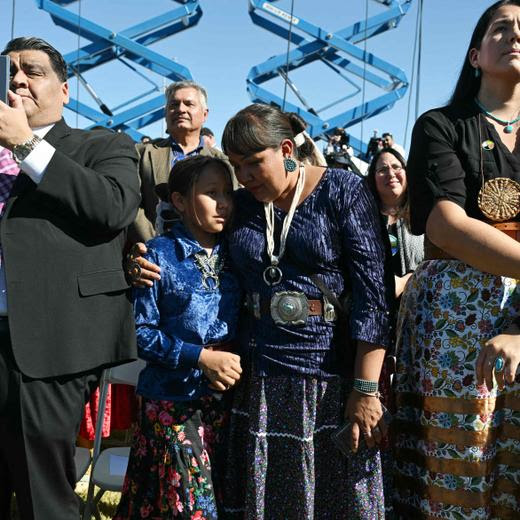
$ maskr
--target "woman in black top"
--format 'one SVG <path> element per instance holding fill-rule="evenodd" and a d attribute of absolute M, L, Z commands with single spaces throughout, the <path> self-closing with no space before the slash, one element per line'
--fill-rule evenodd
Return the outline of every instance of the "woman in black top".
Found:
<path fill-rule="evenodd" d="M 396 379 L 398 410 L 396 421 L 396 509 L 403 518 L 520 518 L 520 401 L 516 396 L 520 389 L 514 378 L 520 359 L 520 330 L 517 319 L 520 312 L 520 247 L 516 240 L 520 235 L 520 122 L 520 0 L 496 2 L 484 13 L 476 26 L 456 89 L 449 106 L 425 113 L 415 124 L 408 167 L 412 233 L 426 235 L 426 260 L 416 270 L 404 292 L 398 326 L 398 363 Z"/>
<path fill-rule="evenodd" d="M 381 213 L 385 218 L 392 249 L 392 264 L 395 280 L 396 298 L 400 297 L 411 274 L 423 259 L 423 235 L 417 236 L 410 233 L 409 220 L 409 203 L 407 173 L 407 168 L 405 159 L 398 151 L 392 148 L 385 148 L 375 154 L 370 164 L 367 174 L 367 182 L 375 198 Z"/>

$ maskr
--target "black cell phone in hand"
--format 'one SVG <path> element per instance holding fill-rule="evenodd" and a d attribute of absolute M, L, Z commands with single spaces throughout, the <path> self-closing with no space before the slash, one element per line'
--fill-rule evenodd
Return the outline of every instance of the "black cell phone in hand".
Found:
<path fill-rule="evenodd" d="M 347 422 L 337 430 L 331 435 L 332 440 L 335 445 L 345 457 L 352 453 L 350 442 L 351 436 L 351 423 Z M 388 410 L 382 403 L 381 405 L 383 413 L 383 419 L 387 425 L 391 422 L 392 418 L 392 414 Z M 363 442 L 362 437 L 359 442 Z"/>
<path fill-rule="evenodd" d="M 9 104 L 8 97 L 9 86 L 10 80 L 10 57 L 1 55 L 0 58 L 0 101 Z"/>

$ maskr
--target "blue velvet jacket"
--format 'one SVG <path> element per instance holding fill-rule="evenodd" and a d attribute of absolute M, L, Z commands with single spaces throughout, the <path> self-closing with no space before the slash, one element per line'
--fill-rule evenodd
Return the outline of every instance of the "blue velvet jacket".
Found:
<path fill-rule="evenodd" d="M 202 276 L 194 261 L 194 254 L 205 251 L 180 222 L 176 222 L 170 231 L 148 242 L 146 258 L 161 267 L 161 280 L 151 288 L 134 289 L 134 303 L 139 357 L 147 361 L 147 365 L 140 375 L 136 392 L 151 399 L 170 400 L 193 400 L 212 392 L 208 387 L 209 382 L 197 365 L 203 345 L 230 340 L 235 334 L 241 297 L 238 281 L 225 264 L 220 274 L 220 284 L 217 289 L 209 279 L 210 290 L 202 286 Z M 225 254 L 225 244 L 221 242 L 214 249 L 213 254 Z"/>

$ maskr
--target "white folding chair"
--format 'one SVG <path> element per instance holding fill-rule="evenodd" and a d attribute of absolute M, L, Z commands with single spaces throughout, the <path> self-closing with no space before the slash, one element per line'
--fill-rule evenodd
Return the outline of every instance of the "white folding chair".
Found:
<path fill-rule="evenodd" d="M 136 386 L 139 374 L 145 365 L 145 361 L 138 360 L 133 362 L 107 369 L 103 373 L 101 380 L 98 412 L 96 420 L 91 472 L 90 476 L 86 502 L 83 516 L 83 520 L 91 520 L 92 513 L 97 520 L 101 519 L 98 507 L 99 502 L 106 491 L 121 491 L 123 486 L 130 451 L 130 447 L 117 447 L 107 448 L 101 451 L 102 431 L 103 419 L 105 410 L 108 385 L 112 383 Z M 100 489 L 94 497 L 94 490 L 95 485 Z"/>
<path fill-rule="evenodd" d="M 89 448 L 81 447 L 75 446 L 75 455 L 74 459 L 76 472 L 76 484 L 82 479 L 91 463 L 91 454 Z M 80 498 L 80 511 L 84 511 L 84 503 Z"/>
<path fill-rule="evenodd" d="M 91 456 L 89 448 L 75 446 L 75 461 L 76 477 L 76 481 L 79 482 L 82 478 L 86 472 L 91 462 Z"/>

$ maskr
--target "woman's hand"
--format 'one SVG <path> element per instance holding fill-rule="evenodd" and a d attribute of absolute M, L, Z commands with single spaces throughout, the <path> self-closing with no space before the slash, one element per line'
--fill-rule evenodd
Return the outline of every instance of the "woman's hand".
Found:
<path fill-rule="evenodd" d="M 125 260 L 125 271 L 127 272 L 134 287 L 152 287 L 155 280 L 160 280 L 160 267 L 145 259 L 143 256 L 147 251 L 145 244 L 139 242 L 133 245 Z"/>
<path fill-rule="evenodd" d="M 225 391 L 237 383 L 241 376 L 242 370 L 239 356 L 233 353 L 208 349 L 203 349 L 198 360 L 198 364 L 206 376 L 211 381 L 210 387 L 219 391 Z"/>
<path fill-rule="evenodd" d="M 499 390 L 503 389 L 506 383 L 511 384 L 514 382 L 517 369 L 520 363 L 520 330 L 514 325 L 505 332 L 494 337 L 487 342 L 481 351 L 476 363 L 477 384 L 481 385 L 484 383 L 490 391 L 493 387 L 493 369 Z M 503 370 L 496 370 L 495 365 L 496 359 L 500 357 L 504 360 Z"/>
<path fill-rule="evenodd" d="M 383 437 L 386 436 L 388 428 L 383 418 L 383 413 L 380 401 L 378 397 L 374 396 L 365 395 L 353 390 L 348 399 L 345 412 L 346 419 L 351 423 L 351 448 L 353 452 L 357 452 L 360 441 L 360 436 L 362 435 L 368 447 L 371 448 L 380 443 Z"/>

